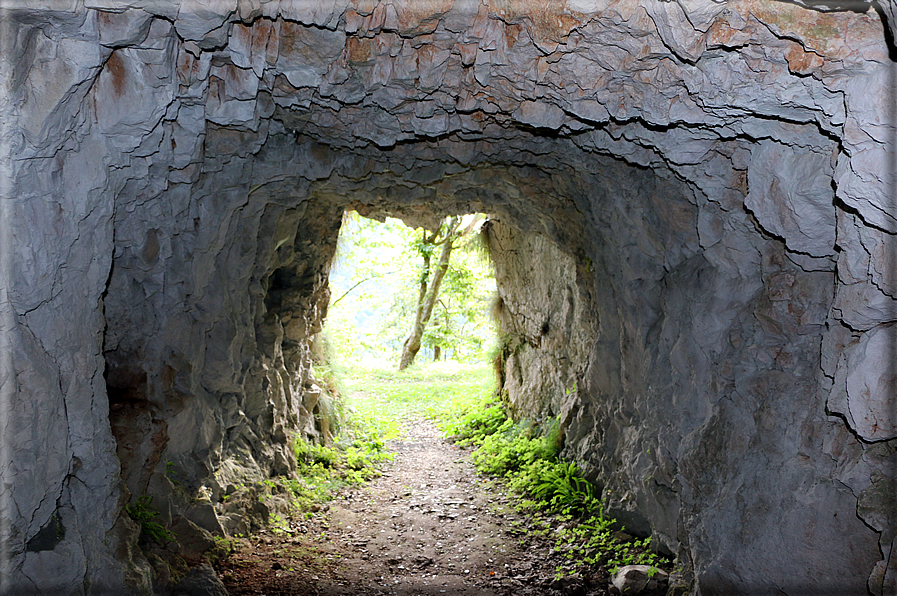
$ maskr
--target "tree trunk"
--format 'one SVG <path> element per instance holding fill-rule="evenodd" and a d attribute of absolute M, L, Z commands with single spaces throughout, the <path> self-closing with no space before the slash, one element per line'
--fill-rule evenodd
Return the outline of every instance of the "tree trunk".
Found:
<path fill-rule="evenodd" d="M 412 364 L 421 346 L 421 342 L 424 331 L 431 317 L 438 295 L 441 282 L 447 271 L 454 240 L 452 236 L 455 226 L 454 221 L 449 228 L 450 232 L 443 244 L 439 260 L 427 287 L 426 278 L 422 278 L 421 292 L 414 324 L 410 334 L 404 343 L 399 366 L 399 370 L 403 370 Z"/>

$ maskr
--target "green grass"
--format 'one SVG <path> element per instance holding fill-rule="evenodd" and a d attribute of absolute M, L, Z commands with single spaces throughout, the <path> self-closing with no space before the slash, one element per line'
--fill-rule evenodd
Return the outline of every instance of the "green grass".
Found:
<path fill-rule="evenodd" d="M 294 441 L 294 451 L 297 461 L 297 472 L 295 476 L 279 478 L 280 483 L 271 489 L 285 489 L 291 495 L 293 506 L 302 511 L 309 511 L 313 505 L 331 500 L 337 491 L 344 486 L 362 483 L 380 475 L 380 463 L 393 460 L 393 454 L 386 451 L 386 445 L 381 435 L 382 427 L 362 416 L 350 415 L 345 417 L 332 446 L 312 444 L 298 437 Z"/>
<path fill-rule="evenodd" d="M 404 371 L 377 369 L 315 367 L 316 376 L 327 388 L 334 412 L 341 411 L 342 416 L 335 416 L 329 427 L 334 430 L 332 443 L 328 446 L 313 444 L 298 438 L 293 442 L 298 468 L 295 476 L 268 480 L 270 493 L 288 491 L 295 509 L 309 513 L 315 505 L 331 500 L 338 490 L 348 485 L 362 483 L 380 475 L 380 463 L 392 460 L 393 454 L 387 450 L 387 442 L 402 437 L 405 423 L 414 416 L 431 417 L 463 407 L 472 406 L 492 394 L 494 383 L 489 365 L 471 365 L 452 362 L 438 362 L 410 367 Z"/>
<path fill-rule="evenodd" d="M 343 371 L 342 384 L 347 395 L 346 402 L 349 412 L 382 429 L 381 437 L 386 441 L 401 437 L 403 423 L 413 416 L 436 418 L 446 413 L 477 404 L 492 394 L 495 382 L 491 369 L 487 364 L 465 364 L 449 361 L 413 365 L 403 371 L 358 368 Z"/>

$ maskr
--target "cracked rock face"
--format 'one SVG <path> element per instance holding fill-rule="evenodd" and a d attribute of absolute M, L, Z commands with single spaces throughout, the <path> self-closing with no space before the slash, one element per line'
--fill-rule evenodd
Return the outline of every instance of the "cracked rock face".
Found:
<path fill-rule="evenodd" d="M 604 490 L 612 514 L 690 567 L 696 594 L 783 593 L 893 594 L 897 584 L 894 547 L 897 325 L 895 71 L 884 27 L 894 28 L 895 3 L 881 2 L 864 11 L 831 3 L 722 2 L 430 0 L 426 2 L 234 0 L 209 3 L 91 0 L 4 11 L 2 23 L 2 222 L 0 261 L 2 425 L 0 593 L 148 592 L 151 575 L 123 506 L 147 494 L 185 545 L 202 544 L 208 532 L 240 531 L 249 515 L 218 503 L 229 486 L 291 471 L 293 435 L 320 436 L 318 389 L 310 370 L 312 343 L 326 313 L 328 272 L 343 209 L 430 226 L 448 213 L 492 213 L 490 240 L 499 278 L 505 346 L 503 386 L 518 416 L 561 418 L 566 450 Z"/>

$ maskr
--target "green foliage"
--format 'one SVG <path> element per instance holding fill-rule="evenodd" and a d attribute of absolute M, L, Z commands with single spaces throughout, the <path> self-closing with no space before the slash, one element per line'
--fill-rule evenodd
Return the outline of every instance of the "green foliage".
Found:
<path fill-rule="evenodd" d="M 558 511 L 568 514 L 582 515 L 601 510 L 601 500 L 595 495 L 593 485 L 583 478 L 574 462 L 555 461 L 544 459 L 538 459 L 523 468 L 510 479 L 509 486 L 512 490 L 520 494 L 530 494 L 536 502 L 551 511 Z"/>
<path fill-rule="evenodd" d="M 613 529 L 614 521 L 600 516 L 591 516 L 585 519 L 565 526 L 556 533 L 556 549 L 562 551 L 568 560 L 581 562 L 587 565 L 604 565 L 612 575 L 619 567 L 638 564 L 656 566 L 663 564 L 661 557 L 650 549 L 650 538 L 627 540 L 620 540 Z"/>
<path fill-rule="evenodd" d="M 342 381 L 336 369 L 315 366 L 315 377 L 323 380 L 334 420 L 328 425 L 333 432 L 329 446 L 309 442 L 298 436 L 294 440 L 293 447 L 297 462 L 297 473 L 295 477 L 278 479 L 282 486 L 290 495 L 294 506 L 301 510 L 308 510 L 317 504 L 329 501 L 338 489 L 349 484 L 358 484 L 380 475 L 380 463 L 393 460 L 394 455 L 387 450 L 386 442 L 397 435 L 398 421 L 380 411 L 376 406 L 356 407 L 356 403 L 346 405 L 340 395 L 348 395 L 353 385 L 362 381 L 350 379 Z"/>
<path fill-rule="evenodd" d="M 334 492 L 343 485 L 338 475 L 334 474 L 332 469 L 323 467 L 319 463 L 301 470 L 296 477 L 281 479 L 283 486 L 291 496 L 293 506 L 298 510 L 305 512 L 310 511 L 314 505 L 332 500 Z"/>
<path fill-rule="evenodd" d="M 214 545 L 210 550 L 205 553 L 205 557 L 208 558 L 210 563 L 214 565 L 219 561 L 225 558 L 235 551 L 235 541 L 222 536 L 213 536 Z"/>
<path fill-rule="evenodd" d="M 421 256 L 428 251 L 433 262 L 437 259 L 439 247 L 422 242 L 422 231 L 407 227 L 399 220 L 389 218 L 381 223 L 350 212 L 345 215 L 330 279 L 332 299 L 324 331 L 343 365 L 352 366 L 363 364 L 367 367 L 395 363 L 408 332 L 418 300 L 421 277 L 424 273 Z M 459 243 L 454 250 L 430 323 L 422 339 L 423 348 L 430 350 L 437 346 L 454 360 L 465 362 L 480 361 L 494 335 L 492 324 L 486 313 L 486 306 L 496 290 L 491 264 L 471 243 Z M 423 352 L 417 356 L 423 359 L 427 356 Z"/>
<path fill-rule="evenodd" d="M 298 437 L 294 442 L 294 450 L 300 469 L 309 465 L 320 464 L 326 468 L 332 468 L 340 460 L 340 454 L 334 449 L 322 445 L 312 444 Z"/>
<path fill-rule="evenodd" d="M 471 241 L 455 246 L 449 267 L 443 280 L 438 300 L 432 318 L 423 335 L 422 345 L 431 349 L 438 346 L 445 352 L 453 352 L 457 359 L 475 358 L 483 359 L 493 339 L 493 324 L 487 313 L 489 301 L 495 292 L 495 283 L 489 262 Z"/>
<path fill-rule="evenodd" d="M 282 534 L 290 532 L 289 522 L 281 516 L 272 512 L 269 515 L 268 526 L 274 534 Z"/>
<path fill-rule="evenodd" d="M 127 506 L 126 511 L 133 521 L 139 525 L 141 530 L 141 537 L 151 538 L 160 544 L 175 540 L 174 536 L 160 523 L 157 520 L 159 513 L 155 510 L 151 508 L 152 496 L 146 495 L 140 496 L 135 504 Z"/>
<path fill-rule="evenodd" d="M 478 403 L 473 405 L 461 416 L 444 424 L 443 429 L 446 435 L 455 438 L 455 443 L 459 446 L 464 447 L 473 445 L 479 447 L 487 437 L 496 434 L 507 420 L 502 405 L 494 402 L 493 396 L 489 395 Z"/>
<path fill-rule="evenodd" d="M 494 379 L 489 368 L 481 364 L 464 364 L 452 361 L 441 361 L 414 365 L 404 370 L 357 368 L 353 371 L 353 376 L 344 380 L 347 390 L 354 396 L 350 404 L 356 415 L 366 417 L 370 425 L 379 428 L 385 441 L 401 436 L 401 421 L 415 415 L 438 417 L 442 411 L 457 411 L 462 408 L 468 408 L 491 395 L 494 387 Z"/>
<path fill-rule="evenodd" d="M 379 434 L 379 428 L 364 417 L 350 416 L 345 422 L 332 447 L 314 444 L 297 437 L 294 442 L 294 450 L 297 461 L 297 477 L 282 479 L 283 486 L 292 496 L 294 506 L 300 509 L 309 509 L 312 505 L 330 500 L 337 489 L 348 484 L 358 484 L 379 475 L 379 463 L 392 460 L 393 454 L 386 451 L 385 443 Z"/>
<path fill-rule="evenodd" d="M 316 505 L 331 500 L 337 489 L 350 484 L 357 484 L 378 476 L 380 464 L 393 458 L 387 447 L 387 442 L 401 437 L 403 421 L 414 415 L 423 415 L 451 409 L 462 402 L 470 406 L 488 397 L 492 392 L 494 381 L 487 365 L 466 365 L 455 362 L 438 362 L 413 366 L 399 373 L 393 369 L 354 369 L 351 377 L 340 377 L 335 369 L 326 372 L 334 377 L 329 383 L 346 397 L 343 403 L 336 399 L 334 408 L 342 411 L 342 422 L 330 445 L 313 444 L 297 436 L 293 445 L 297 463 L 296 476 L 262 481 L 267 495 L 286 490 L 297 510 L 309 511 Z M 316 367 L 316 378 L 320 378 L 321 370 Z"/>
<path fill-rule="evenodd" d="M 650 539 L 620 540 L 614 531 L 615 521 L 603 515 L 604 506 L 593 485 L 583 478 L 577 464 L 557 459 L 563 437 L 556 419 L 541 428 L 526 421 L 515 423 L 507 417 L 501 405 L 489 398 L 467 403 L 465 407 L 452 413 L 443 412 L 439 422 L 447 434 L 456 436 L 458 444 L 477 446 L 471 457 L 479 471 L 506 479 L 510 492 L 517 497 L 516 508 L 532 513 L 530 534 L 543 537 L 552 536 L 557 550 L 574 566 L 604 565 L 613 572 L 620 566 L 634 564 L 658 565 L 662 562 L 658 554 L 650 551 Z M 549 524 L 540 517 L 544 513 L 553 514 L 561 524 L 559 530 L 551 533 Z"/>
<path fill-rule="evenodd" d="M 537 427 L 526 421 L 515 424 L 509 418 L 492 434 L 485 437 L 480 447 L 472 455 L 472 459 L 478 470 L 491 475 L 510 477 L 527 469 L 535 462 L 541 460 L 555 462 L 557 451 L 545 435 L 540 434 Z"/>

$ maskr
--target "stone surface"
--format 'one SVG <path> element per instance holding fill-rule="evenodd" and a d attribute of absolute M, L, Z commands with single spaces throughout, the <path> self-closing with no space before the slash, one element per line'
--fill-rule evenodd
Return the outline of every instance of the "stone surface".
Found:
<path fill-rule="evenodd" d="M 203 564 L 192 568 L 184 578 L 176 584 L 171 592 L 172 596 L 227 596 L 228 593 L 225 587 L 211 566 L 207 564 Z"/>
<path fill-rule="evenodd" d="M 669 581 L 669 574 L 657 568 L 646 565 L 628 565 L 620 568 L 612 575 L 611 582 L 621 594 L 628 595 L 651 593 L 664 589 Z"/>
<path fill-rule="evenodd" d="M 490 252 L 494 257 L 496 280 L 500 288 L 517 287 L 517 292 L 500 291 L 500 304 L 496 308 L 501 327 L 502 358 L 504 362 L 502 374 L 502 389 L 506 392 L 512 414 L 516 417 L 545 422 L 542 418 L 547 412 L 566 413 L 576 402 L 578 385 L 584 373 L 581 363 L 586 362 L 593 346 L 596 333 L 592 327 L 594 315 L 586 288 L 594 284 L 587 267 L 578 268 L 575 258 L 562 252 L 543 236 L 524 234 L 497 219 L 488 221 L 487 230 Z M 518 284 L 520 279 L 526 279 L 526 284 Z"/>
<path fill-rule="evenodd" d="M 319 436 L 310 349 L 326 312 L 328 271 L 343 208 L 429 226 L 450 212 L 492 213 L 508 347 L 504 387 L 519 416 L 562 418 L 566 451 L 603 489 L 611 510 L 633 533 L 650 534 L 691 569 L 694 594 L 776 593 L 890 594 L 897 576 L 890 487 L 895 479 L 894 326 L 897 317 L 894 68 L 879 15 L 825 2 L 826 11 L 762 0 L 672 3 L 637 0 L 555 2 L 165 2 L 154 0 L 91 0 L 85 3 L 35 3 L 2 12 L 0 127 L 0 229 L 1 425 L 0 525 L 1 593 L 149 592 L 149 569 L 122 508 L 147 493 L 166 521 L 219 531 L 208 507 L 189 507 L 194 498 L 210 500 L 225 530 L 250 527 L 269 512 L 229 509 L 220 500 L 227 487 L 290 471 L 293 435 Z M 895 3 L 877 3 L 893 31 Z"/>

